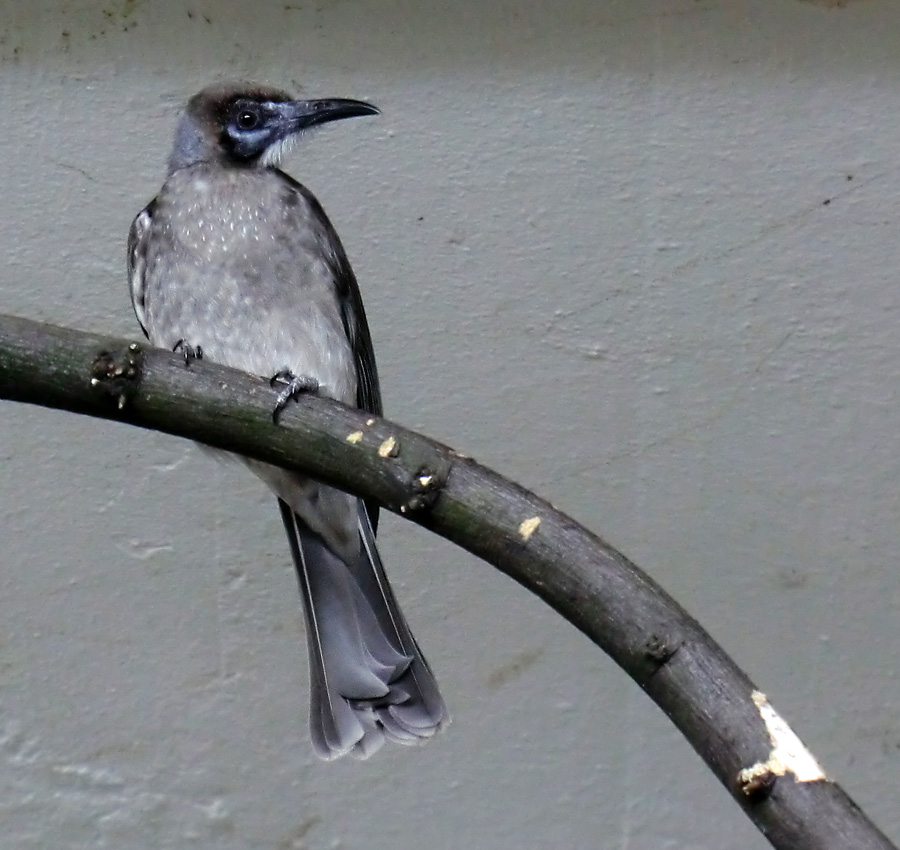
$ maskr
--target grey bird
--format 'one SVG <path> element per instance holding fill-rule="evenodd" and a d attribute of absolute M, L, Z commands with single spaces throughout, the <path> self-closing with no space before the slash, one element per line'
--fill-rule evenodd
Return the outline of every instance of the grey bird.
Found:
<path fill-rule="evenodd" d="M 133 307 L 150 343 L 175 350 L 264 376 L 287 376 L 288 387 L 278 406 L 299 390 L 313 391 L 380 416 L 382 404 L 371 339 L 357 282 L 337 234 L 312 192 L 277 168 L 286 146 L 309 127 L 340 119 L 380 112 L 367 102 L 346 99 L 296 100 L 279 90 L 248 83 L 207 87 L 191 99 L 177 125 L 167 176 L 159 195 L 134 219 L 128 239 L 128 270 Z M 247 458 L 241 460 L 276 493 L 305 605 L 311 686 L 310 726 L 314 752 L 326 760 L 348 753 L 364 758 L 378 750 L 386 739 L 409 744 L 424 742 L 450 720 L 432 673 L 408 627 L 385 574 L 375 543 L 378 507 L 320 483 Z"/>

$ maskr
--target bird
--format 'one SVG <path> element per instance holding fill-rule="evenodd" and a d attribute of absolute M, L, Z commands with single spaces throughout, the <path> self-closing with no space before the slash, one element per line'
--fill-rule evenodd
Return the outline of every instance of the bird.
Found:
<path fill-rule="evenodd" d="M 136 316 L 150 344 L 182 353 L 187 364 L 198 357 L 285 383 L 272 415 L 301 392 L 312 392 L 381 416 L 382 402 L 372 342 L 358 284 L 338 235 L 312 191 L 278 168 L 287 149 L 312 127 L 341 119 L 380 114 L 368 102 L 346 99 L 299 100 L 274 87 L 251 83 L 217 83 L 191 97 L 177 122 L 165 180 L 157 196 L 136 216 L 129 231 L 127 257 L 130 292 Z M 366 759 L 390 740 L 405 744 L 425 743 L 451 720 L 433 674 L 407 624 L 386 575 L 375 541 L 379 507 L 316 481 L 249 458 L 239 458 L 276 494 L 303 600 L 310 668 L 310 731 L 314 754 L 328 761 L 347 754 Z"/>

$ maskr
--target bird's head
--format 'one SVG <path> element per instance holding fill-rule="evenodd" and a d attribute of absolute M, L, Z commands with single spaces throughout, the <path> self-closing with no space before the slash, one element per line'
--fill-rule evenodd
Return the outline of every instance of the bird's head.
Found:
<path fill-rule="evenodd" d="M 323 123 L 350 117 L 379 114 L 377 107 L 362 101 L 342 99 L 294 100 L 286 92 L 262 86 L 243 84 L 222 84 L 205 88 L 190 99 L 177 125 L 174 144 L 169 163 L 169 172 L 201 162 L 253 167 L 277 166 L 286 147 L 301 131 Z"/>

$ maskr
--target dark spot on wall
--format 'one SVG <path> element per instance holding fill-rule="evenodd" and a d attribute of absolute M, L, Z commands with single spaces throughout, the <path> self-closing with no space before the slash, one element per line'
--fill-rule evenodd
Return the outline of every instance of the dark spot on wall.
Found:
<path fill-rule="evenodd" d="M 294 830 L 277 842 L 276 847 L 280 850 L 298 850 L 303 847 L 307 846 L 305 839 L 307 835 L 321 820 L 318 815 L 313 814 L 302 821 Z"/>
<path fill-rule="evenodd" d="M 776 579 L 778 586 L 786 590 L 798 590 L 806 587 L 809 583 L 809 576 L 805 573 L 795 568 L 790 568 L 779 569 Z"/>
<path fill-rule="evenodd" d="M 538 647 L 523 651 L 514 656 L 511 660 L 494 670 L 487 678 L 487 686 L 493 690 L 498 689 L 516 679 L 541 659 L 546 652 L 542 647 Z"/>
<path fill-rule="evenodd" d="M 808 4 L 830 9 L 843 8 L 861 0 L 800 0 L 800 2 L 808 3 Z"/>

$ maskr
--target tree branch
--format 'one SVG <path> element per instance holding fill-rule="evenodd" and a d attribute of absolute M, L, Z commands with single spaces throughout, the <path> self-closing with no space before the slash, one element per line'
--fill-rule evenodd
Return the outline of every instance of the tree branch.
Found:
<path fill-rule="evenodd" d="M 773 846 L 781 850 L 896 849 L 835 782 L 826 780 L 812 757 L 752 683 L 692 617 L 622 554 L 532 493 L 445 446 L 384 420 L 321 398 L 304 398 L 286 409 L 275 426 L 271 415 L 275 394 L 266 380 L 203 361 L 186 364 L 180 356 L 118 339 L 96 336 L 14 317 L 0 316 L 0 398 L 57 408 L 171 433 L 302 472 L 380 503 L 480 556 L 539 596 L 611 656 L 666 713 Z"/>

